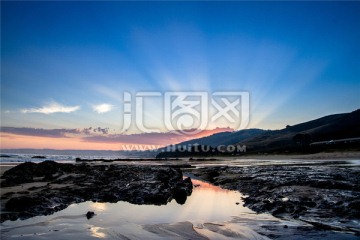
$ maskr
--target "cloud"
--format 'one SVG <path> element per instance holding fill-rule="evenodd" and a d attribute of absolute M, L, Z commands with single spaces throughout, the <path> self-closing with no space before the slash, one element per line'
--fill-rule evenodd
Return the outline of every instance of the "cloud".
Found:
<path fill-rule="evenodd" d="M 97 127 L 99 128 L 94 128 L 93 130 L 96 134 L 96 132 L 101 133 L 106 135 L 107 133 L 108 135 L 109 129 L 110 128 L 105 128 Z"/>
<path fill-rule="evenodd" d="M 76 129 L 52 129 L 32 128 L 28 128 L 22 127 L 24 128 L 12 127 L 0 127 L 0 132 L 4 133 L 8 133 L 18 135 L 32 136 L 41 137 L 45 137 L 58 138 L 67 137 L 66 134 L 80 134 L 82 130 Z"/>
<path fill-rule="evenodd" d="M 130 135 L 122 134 L 109 134 L 109 128 L 93 127 L 78 129 L 52 129 L 32 128 L 4 127 L 0 127 L 0 132 L 9 134 L 30 136 L 39 137 L 62 138 L 68 138 L 75 137 L 80 138 L 83 142 L 104 143 L 140 144 L 153 145 L 164 145 L 175 144 L 180 142 L 211 135 L 218 132 L 230 131 L 234 130 L 230 128 L 218 128 L 210 130 L 204 130 L 194 135 L 189 136 L 187 135 L 180 135 L 175 131 L 171 132 L 151 133 L 129 134 Z"/>
<path fill-rule="evenodd" d="M 99 114 L 108 112 L 112 110 L 113 109 L 113 105 L 108 104 L 104 103 L 104 104 L 93 105 L 93 110 L 98 113 L 99 113 Z"/>
<path fill-rule="evenodd" d="M 58 129 L 45 129 L 41 128 L 11 127 L 0 127 L 0 132 L 4 133 L 8 133 L 18 135 L 32 136 L 39 137 L 48 137 L 57 138 L 70 137 L 76 135 L 81 137 L 88 136 L 99 136 L 108 134 L 109 130 L 109 128 L 105 128 L 97 127 L 94 128 L 92 127 L 80 129 L 76 128 L 72 129 L 64 129 L 66 128 Z"/>
<path fill-rule="evenodd" d="M 21 112 L 26 113 L 41 113 L 46 114 L 59 113 L 70 113 L 76 111 L 80 109 L 80 106 L 65 106 L 55 102 L 53 102 L 49 104 L 39 108 L 33 108 L 25 109 L 21 110 Z"/>
<path fill-rule="evenodd" d="M 219 132 L 230 131 L 234 130 L 231 128 L 217 128 L 210 130 L 203 130 L 197 134 L 191 135 L 179 135 L 177 131 L 168 132 L 152 133 L 130 134 L 129 135 L 123 134 L 94 135 L 91 135 L 83 138 L 83 141 L 91 142 L 104 143 L 119 143 L 136 144 L 163 145 L 174 144 L 192 139 L 199 138 L 211 135 Z"/>
<path fill-rule="evenodd" d="M 88 136 L 83 138 L 83 141 L 89 142 L 106 143 L 115 143 L 138 144 L 152 144 L 163 145 L 168 143 L 172 143 L 175 139 L 175 138 L 179 139 L 179 135 L 178 135 L 174 133 L 167 132 L 165 133 L 153 133 L 131 134 L 127 135 L 123 134 L 119 134 L 105 135 L 107 136 L 101 135 L 96 135 Z"/>
<path fill-rule="evenodd" d="M 81 134 L 82 133 L 86 135 L 92 135 L 94 133 L 100 133 L 105 135 L 109 133 L 109 128 L 104 128 L 98 127 L 92 128 L 94 127 L 88 127 L 90 128 L 85 128 L 81 130 Z"/>

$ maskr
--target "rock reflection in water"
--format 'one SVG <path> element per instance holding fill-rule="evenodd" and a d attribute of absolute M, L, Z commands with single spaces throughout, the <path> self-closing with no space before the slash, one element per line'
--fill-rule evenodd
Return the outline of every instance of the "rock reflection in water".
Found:
<path fill-rule="evenodd" d="M 147 236 L 146 231 L 141 226 L 156 224 L 173 224 L 183 222 L 201 222 L 224 221 L 231 220 L 231 216 L 236 216 L 245 212 L 252 212 L 248 209 L 236 204 L 241 198 L 241 193 L 222 189 L 221 188 L 198 180 L 193 180 L 193 184 L 197 186 L 183 204 L 179 205 L 175 199 L 166 205 L 162 206 L 150 205 L 138 205 L 125 202 L 110 203 L 90 202 L 86 202 L 78 204 L 72 204 L 67 208 L 50 216 L 40 216 L 22 221 L 18 220 L 13 222 L 8 221 L 2 224 L 2 237 L 16 237 L 26 234 L 33 236 L 38 236 L 42 234 L 45 238 L 57 239 L 62 234 L 69 236 L 73 236 L 80 239 L 88 237 L 107 238 L 112 238 L 113 235 L 119 236 L 119 231 L 138 236 L 142 235 Z M 87 219 L 85 215 L 88 212 L 95 212 L 93 218 Z"/>
<path fill-rule="evenodd" d="M 188 239 L 267 239 L 271 238 L 284 239 L 322 239 L 326 238 L 333 239 L 356 239 L 356 236 L 330 231 L 321 231 L 308 224 L 278 219 L 268 214 L 257 214 L 242 206 L 241 193 L 223 189 L 205 182 L 193 180 L 195 187 L 192 194 L 183 205 L 179 205 L 175 200 L 164 206 L 146 205 L 137 205 L 126 202 L 110 203 L 88 202 L 73 204 L 64 210 L 56 213 L 51 216 L 40 216 L 22 221 L 6 222 L 1 224 L 1 239 L 50 239 L 54 240 L 67 238 L 86 239 Z M 96 213 L 93 218 L 87 219 L 85 213 L 91 211 Z"/>

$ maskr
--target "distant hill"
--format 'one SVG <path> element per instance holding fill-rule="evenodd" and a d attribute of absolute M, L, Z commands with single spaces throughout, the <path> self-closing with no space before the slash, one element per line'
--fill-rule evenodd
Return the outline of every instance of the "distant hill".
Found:
<path fill-rule="evenodd" d="M 196 139 L 185 141 L 178 144 L 172 145 L 162 148 L 158 149 L 156 157 L 159 158 L 184 157 L 195 155 L 201 156 L 210 154 L 212 155 L 217 154 L 221 154 L 221 152 L 217 151 L 216 147 L 221 146 L 235 145 L 241 141 L 246 140 L 244 139 L 252 138 L 263 133 L 268 131 L 258 129 L 248 129 L 232 132 L 222 132 L 218 133 L 208 136 Z M 197 148 L 191 146 L 199 146 Z M 205 150 L 202 148 L 206 148 Z"/>
<path fill-rule="evenodd" d="M 247 130 L 243 130 L 232 132 L 222 132 L 214 134 L 204 137 L 187 141 L 185 141 L 175 145 L 176 146 L 185 146 L 198 144 L 199 145 L 205 145 L 209 146 L 214 147 L 221 145 L 230 145 L 235 144 L 239 142 L 258 135 L 267 131 L 259 129 L 245 129 Z"/>
<path fill-rule="evenodd" d="M 252 129 L 242 130 L 235 132 L 222 132 L 206 137 L 195 139 L 177 144 L 176 147 L 194 145 L 201 145 L 208 146 L 215 148 L 220 145 L 225 145 L 246 146 L 246 153 L 252 153 L 261 152 L 265 153 L 282 152 L 312 152 L 321 150 L 318 145 L 310 145 L 315 142 L 327 141 L 350 138 L 360 138 L 360 108 L 358 110 L 348 113 L 330 115 L 321 118 L 287 127 L 280 130 L 272 130 Z M 184 155 L 180 152 L 171 154 L 166 152 L 161 152 L 156 157 L 180 157 Z M 358 139 L 355 144 L 351 143 L 344 146 L 338 144 L 333 148 L 340 147 L 354 147 L 360 151 Z M 215 154 L 220 154 L 217 150 Z M 190 154 L 186 152 L 186 157 Z"/>
<path fill-rule="evenodd" d="M 350 113 L 336 114 L 327 116 L 314 120 L 287 127 L 280 130 L 269 131 L 261 134 L 255 137 L 242 140 L 238 144 L 247 146 L 247 151 L 273 152 L 276 151 L 298 151 L 300 150 L 296 144 L 295 136 L 307 136 L 308 138 L 305 143 L 310 144 L 314 142 L 325 141 L 348 138 L 355 138 L 360 137 L 360 109 Z"/>

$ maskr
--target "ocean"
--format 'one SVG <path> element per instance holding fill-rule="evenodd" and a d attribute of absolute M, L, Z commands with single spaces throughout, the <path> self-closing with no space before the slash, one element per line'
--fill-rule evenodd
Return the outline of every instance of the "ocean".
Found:
<path fill-rule="evenodd" d="M 75 158 L 88 159 L 124 159 L 128 158 L 132 159 L 143 158 L 150 158 L 155 157 L 156 153 L 133 151 L 117 151 L 95 150 L 62 150 L 40 149 L 2 149 L 0 152 L 0 163 L 32 162 L 40 162 L 44 161 L 49 160 L 60 162 L 75 162 Z"/>

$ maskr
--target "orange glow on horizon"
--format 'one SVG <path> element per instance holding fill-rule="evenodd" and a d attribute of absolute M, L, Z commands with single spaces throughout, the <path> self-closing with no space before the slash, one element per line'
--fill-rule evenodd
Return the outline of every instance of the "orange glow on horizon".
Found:
<path fill-rule="evenodd" d="M 21 148 L 42 149 L 69 150 L 130 150 L 123 146 L 131 147 L 131 150 L 146 150 L 163 147 L 172 144 L 177 144 L 181 142 L 189 140 L 208 136 L 225 130 L 223 129 L 214 129 L 212 130 L 208 130 L 202 131 L 194 135 L 179 135 L 174 137 L 161 139 L 157 139 L 157 144 L 136 143 L 116 142 L 103 142 L 99 141 L 99 142 L 86 141 L 86 139 L 79 136 L 73 136 L 57 138 L 50 137 L 34 136 L 20 135 L 9 133 L 0 132 L 0 149 L 17 149 Z"/>
<path fill-rule="evenodd" d="M 112 143 L 86 142 L 83 139 L 74 137 L 70 138 L 55 138 L 43 137 L 27 136 L 10 134 L 6 134 L 0 133 L 0 149 L 12 149 L 23 148 L 44 149 L 67 150 L 123 150 L 122 145 L 130 145 L 132 144 Z"/>

